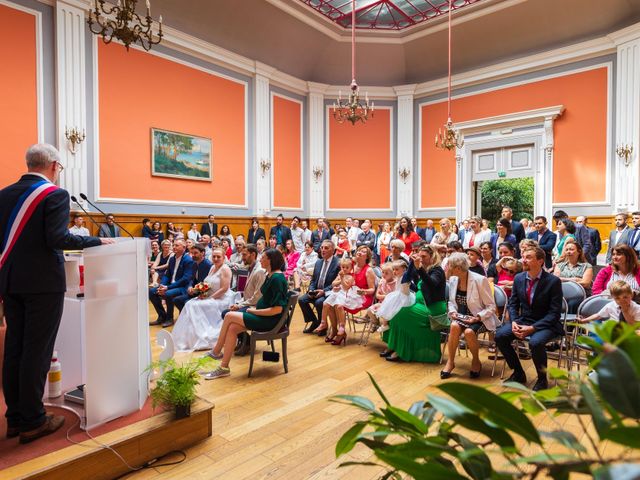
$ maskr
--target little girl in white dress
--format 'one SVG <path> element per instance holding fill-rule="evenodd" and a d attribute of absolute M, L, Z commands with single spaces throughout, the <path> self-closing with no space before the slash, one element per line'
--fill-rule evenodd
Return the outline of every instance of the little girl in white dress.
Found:
<path fill-rule="evenodd" d="M 324 301 L 324 305 L 334 306 L 338 305 L 353 310 L 360 308 L 364 302 L 364 296 L 357 293 L 359 289 L 355 284 L 355 280 L 353 276 L 353 262 L 351 258 L 343 258 L 340 262 L 340 271 L 333 283 L 333 290 Z M 327 321 L 323 310 L 323 322 Z"/>
<path fill-rule="evenodd" d="M 410 290 L 410 283 L 401 283 L 403 275 L 407 269 L 407 265 L 405 261 L 401 260 L 397 260 L 392 263 L 394 276 L 396 280 L 396 290 L 386 295 L 376 313 L 380 320 L 381 326 L 377 331 L 381 333 L 389 329 L 388 322 L 403 308 L 415 304 L 415 293 Z"/>

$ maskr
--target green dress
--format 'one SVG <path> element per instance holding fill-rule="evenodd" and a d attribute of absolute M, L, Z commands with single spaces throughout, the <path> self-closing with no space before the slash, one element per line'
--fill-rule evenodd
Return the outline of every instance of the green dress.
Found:
<path fill-rule="evenodd" d="M 387 344 L 389 349 L 395 351 L 402 360 L 419 362 L 436 363 L 440 361 L 441 354 L 440 345 L 440 332 L 431 330 L 429 316 L 434 315 L 440 315 L 447 312 L 447 301 L 440 301 L 429 305 L 425 305 L 421 289 L 421 282 L 420 280 L 416 294 L 416 302 L 411 306 L 402 308 L 389 323 L 390 329 L 384 332 L 383 339 Z"/>
<path fill-rule="evenodd" d="M 275 273 L 267 277 L 261 288 L 262 296 L 256 305 L 256 309 L 263 309 L 278 306 L 286 307 L 288 303 L 288 283 L 283 273 Z M 251 313 L 243 312 L 243 320 L 246 328 L 252 330 L 260 332 L 267 332 L 273 329 L 276 325 L 281 317 L 281 313 L 270 316 L 259 316 Z"/>

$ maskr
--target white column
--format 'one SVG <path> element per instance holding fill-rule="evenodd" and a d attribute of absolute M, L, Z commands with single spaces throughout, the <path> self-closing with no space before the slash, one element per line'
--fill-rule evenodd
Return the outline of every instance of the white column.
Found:
<path fill-rule="evenodd" d="M 396 182 L 397 214 L 400 216 L 413 216 L 413 190 L 415 173 L 416 171 L 414 159 L 414 109 L 413 101 L 416 84 L 393 87 L 397 97 L 397 161 Z M 404 180 L 400 174 L 401 172 L 405 174 Z"/>
<path fill-rule="evenodd" d="M 325 203 L 325 182 L 328 181 L 326 177 L 325 154 L 325 122 L 324 93 L 327 89 L 327 85 L 313 82 L 308 82 L 309 93 L 308 95 L 309 127 L 308 131 L 309 137 L 308 141 L 309 149 L 309 197 L 310 201 L 309 206 L 309 216 L 314 217 L 323 216 Z"/>
<path fill-rule="evenodd" d="M 539 154 L 538 163 L 536 167 L 534 210 L 538 214 L 543 214 L 550 222 L 552 217 L 553 203 L 553 177 L 554 143 L 554 121 L 557 115 L 544 117 L 544 130 Z"/>
<path fill-rule="evenodd" d="M 271 188 L 271 178 L 273 167 L 273 161 L 270 157 L 270 100 L 269 79 L 274 69 L 266 65 L 256 62 L 256 75 L 254 81 L 254 143 L 255 151 L 254 164 L 255 192 L 255 204 L 254 211 L 256 215 L 269 215 L 272 195 Z"/>
<path fill-rule="evenodd" d="M 617 46 L 617 78 L 616 101 L 616 130 L 614 147 L 633 146 L 633 152 L 625 166 L 625 158 L 615 155 L 614 163 L 615 178 L 614 199 L 616 211 L 637 211 L 640 205 L 639 191 L 639 168 L 638 155 L 640 147 L 640 37 Z"/>
<path fill-rule="evenodd" d="M 72 154 L 70 150 L 71 146 L 65 136 L 65 129 L 77 128 L 82 133 L 86 128 L 86 96 L 85 41 L 86 24 L 84 10 L 76 7 L 66 1 L 58 0 L 56 4 L 56 73 L 57 95 L 57 142 L 65 168 L 60 177 L 60 185 L 78 198 L 80 192 L 87 193 L 87 150 L 85 141 L 76 147 L 76 153 Z"/>
<path fill-rule="evenodd" d="M 472 201 L 471 197 L 472 187 L 471 166 L 472 158 L 469 148 L 463 146 L 463 148 L 456 148 L 455 158 L 456 162 L 456 203 L 455 210 L 456 222 L 460 222 L 471 215 L 471 209 Z"/>

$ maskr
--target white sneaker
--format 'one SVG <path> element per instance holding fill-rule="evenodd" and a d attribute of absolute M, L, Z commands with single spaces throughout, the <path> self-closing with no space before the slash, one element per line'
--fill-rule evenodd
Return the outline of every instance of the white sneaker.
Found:
<path fill-rule="evenodd" d="M 219 366 L 218 368 L 203 375 L 206 380 L 211 380 L 224 377 L 230 376 L 230 369 Z"/>

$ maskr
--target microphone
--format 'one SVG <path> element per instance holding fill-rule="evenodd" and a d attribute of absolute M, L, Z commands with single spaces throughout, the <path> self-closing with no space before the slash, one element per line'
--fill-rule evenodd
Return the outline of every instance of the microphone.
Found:
<path fill-rule="evenodd" d="M 97 223 L 78 201 L 76 197 L 72 195 L 71 197 L 70 197 L 73 202 L 76 203 L 85 214 L 96 227 L 98 229 L 98 233 L 100 231 L 100 227 Z"/>
<path fill-rule="evenodd" d="M 106 219 L 108 216 L 105 212 L 101 210 L 98 206 L 91 202 L 84 193 L 79 193 L 80 197 L 84 200 L 88 202 L 91 206 L 97 210 L 103 215 L 104 215 Z M 119 223 L 114 220 L 114 223 L 133 239 L 135 237 Z"/>

